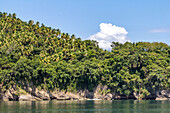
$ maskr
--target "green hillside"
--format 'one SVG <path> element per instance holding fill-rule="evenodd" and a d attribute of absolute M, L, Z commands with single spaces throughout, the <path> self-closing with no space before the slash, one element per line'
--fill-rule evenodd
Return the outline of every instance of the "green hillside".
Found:
<path fill-rule="evenodd" d="M 96 86 L 99 84 L 107 85 L 110 89 L 109 91 L 125 95 L 127 96 L 134 93 L 142 94 L 142 98 L 144 98 L 152 92 L 154 92 L 160 89 L 170 89 L 170 46 L 164 43 L 160 43 L 156 42 L 152 43 L 146 42 L 139 42 L 135 43 L 127 42 L 123 44 L 116 42 L 112 42 L 112 50 L 111 52 L 100 49 L 96 41 L 86 40 L 82 40 L 74 35 L 70 35 L 67 33 L 63 33 L 58 29 L 53 29 L 44 25 L 39 25 L 39 22 L 35 22 L 32 20 L 25 22 L 16 17 L 16 14 L 0 13 L 0 83 L 3 83 L 3 88 L 7 89 L 14 85 L 21 87 L 33 84 L 35 86 L 44 89 L 52 90 L 56 88 L 67 91 L 74 91 L 78 89 L 87 89 L 91 91 Z"/>

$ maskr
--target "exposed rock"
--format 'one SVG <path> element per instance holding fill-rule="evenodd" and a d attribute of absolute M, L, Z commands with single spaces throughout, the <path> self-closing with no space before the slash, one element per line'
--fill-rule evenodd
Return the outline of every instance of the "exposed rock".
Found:
<path fill-rule="evenodd" d="M 83 98 L 78 95 L 72 93 L 68 93 L 65 95 L 68 95 L 71 99 L 72 100 L 82 100 Z"/>
<path fill-rule="evenodd" d="M 94 98 L 94 93 L 92 92 L 90 92 L 86 89 L 84 90 L 77 91 L 79 92 L 77 94 L 81 97 L 86 98 L 90 98 L 90 99 Z"/>
<path fill-rule="evenodd" d="M 70 98 L 68 95 L 67 96 L 65 92 L 59 91 L 55 91 L 51 92 L 48 92 L 49 95 L 51 99 L 62 100 L 71 100 L 71 96 Z"/>
<path fill-rule="evenodd" d="M 33 87 L 29 87 L 17 88 L 14 86 L 4 92 L 1 91 L 0 94 L 0 100 L 7 100 L 7 101 L 11 100 L 28 101 L 45 100 L 50 100 L 54 99 L 59 100 L 86 100 L 90 99 L 95 100 L 114 100 L 131 99 L 139 99 L 140 95 L 136 93 L 132 94 L 128 96 L 110 92 L 107 86 L 99 85 L 95 88 L 94 88 L 93 92 L 89 92 L 87 89 L 78 91 L 73 93 L 69 92 L 65 92 L 56 90 L 53 91 L 39 90 L 37 88 Z M 160 90 L 162 91 L 157 91 L 156 94 L 151 93 L 149 96 L 145 97 L 145 99 L 149 99 L 164 100 L 170 100 L 170 90 Z"/>
<path fill-rule="evenodd" d="M 69 92 L 55 91 L 51 92 L 48 93 L 51 99 L 62 100 L 82 100 L 87 99 L 84 97 L 88 96 L 89 95 L 86 95 L 90 93 L 86 91 L 82 92 L 78 92 L 77 94 Z M 86 92 L 88 93 L 85 93 Z"/>
<path fill-rule="evenodd" d="M 113 96 L 111 93 L 109 93 L 103 98 L 106 100 L 112 100 Z"/>
<path fill-rule="evenodd" d="M 166 98 L 156 97 L 155 101 L 156 100 L 170 100 L 170 98 Z"/>
<path fill-rule="evenodd" d="M 50 97 L 48 93 L 44 90 L 38 90 L 37 87 L 33 93 L 32 91 L 32 95 L 34 95 L 34 96 L 39 98 L 43 100 L 50 100 Z"/>
<path fill-rule="evenodd" d="M 70 97 L 63 92 L 58 92 L 56 96 L 57 98 L 55 99 L 60 100 L 71 100 L 71 97 Z"/>
<path fill-rule="evenodd" d="M 170 100 L 170 90 L 160 90 L 162 91 L 157 91 L 156 94 L 156 100 Z"/>
<path fill-rule="evenodd" d="M 94 90 L 94 98 L 97 99 L 108 99 L 107 95 L 106 97 L 107 94 L 108 86 L 104 85 L 100 85 L 100 83 Z"/>
<path fill-rule="evenodd" d="M 19 97 L 18 96 L 17 94 L 16 96 L 16 92 L 14 88 L 12 88 L 8 90 L 4 93 L 2 100 L 6 101 L 4 100 L 8 101 L 6 100 L 12 100 L 17 101 Z"/>
<path fill-rule="evenodd" d="M 90 99 L 94 98 L 94 93 L 93 92 L 89 92 L 87 89 L 85 92 L 85 96 L 83 97 L 87 98 L 91 98 Z"/>
<path fill-rule="evenodd" d="M 163 90 L 161 91 L 161 95 L 162 95 L 167 98 L 170 98 L 170 90 Z"/>
<path fill-rule="evenodd" d="M 29 94 L 25 94 L 27 95 L 20 95 L 19 97 L 19 101 L 30 101 L 43 100 L 41 99 L 36 97 Z"/>
<path fill-rule="evenodd" d="M 57 96 L 53 93 L 49 91 L 47 92 L 50 97 L 51 100 L 56 99 Z"/>
<path fill-rule="evenodd" d="M 11 90 L 7 90 L 5 93 L 4 97 L 3 98 L 3 99 L 6 98 L 12 99 L 13 97 L 10 91 Z"/>

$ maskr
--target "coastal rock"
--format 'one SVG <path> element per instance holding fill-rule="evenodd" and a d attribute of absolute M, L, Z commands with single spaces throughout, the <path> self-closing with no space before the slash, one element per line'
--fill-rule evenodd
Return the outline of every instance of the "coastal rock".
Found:
<path fill-rule="evenodd" d="M 60 100 L 71 100 L 71 98 L 63 92 L 58 92 L 56 97 L 58 97 L 55 99 Z"/>
<path fill-rule="evenodd" d="M 51 92 L 48 92 L 49 95 L 51 99 L 62 100 L 71 100 L 71 96 L 70 98 L 68 95 L 67 96 L 65 92 L 59 91 L 55 91 Z"/>
<path fill-rule="evenodd" d="M 109 93 L 103 98 L 106 100 L 112 100 L 113 96 L 111 93 Z"/>
<path fill-rule="evenodd" d="M 156 100 L 170 100 L 170 90 L 160 90 L 162 91 L 157 91 L 156 96 Z"/>
<path fill-rule="evenodd" d="M 94 98 L 97 99 L 107 99 L 110 97 L 106 96 L 107 94 L 108 86 L 104 85 L 100 85 L 100 83 L 96 88 L 95 90 L 94 88 Z M 109 93 L 109 95 L 110 95 L 110 94 Z"/>
<path fill-rule="evenodd" d="M 8 101 L 6 100 L 12 100 L 17 101 L 19 97 L 18 96 L 16 93 L 15 89 L 13 88 L 12 88 L 8 90 L 4 93 L 3 97 L 3 101 L 4 100 Z"/>
<path fill-rule="evenodd" d="M 170 100 L 170 98 L 168 98 L 156 97 L 155 101 L 156 100 Z"/>
<path fill-rule="evenodd" d="M 88 95 L 84 92 L 84 94 L 82 94 L 82 91 L 80 96 L 80 92 L 76 93 L 67 92 L 57 91 L 52 91 L 54 92 L 49 92 L 50 97 L 51 99 L 62 100 L 83 100 L 87 98 L 84 98 Z M 84 96 L 81 96 L 82 95 Z"/>
<path fill-rule="evenodd" d="M 98 85 L 96 88 L 94 88 L 93 92 L 88 91 L 87 89 L 78 91 L 73 93 L 71 92 L 66 92 L 58 90 L 51 91 L 43 90 L 44 89 L 38 90 L 38 88 L 31 87 L 23 88 L 25 89 L 19 88 L 17 88 L 13 87 L 7 90 L 2 92 L 1 90 L 0 94 L 0 100 L 9 101 L 9 100 L 18 101 L 16 100 L 23 101 L 27 101 L 46 100 L 54 100 L 52 99 L 61 100 L 86 100 L 90 99 L 97 100 L 113 100 L 136 99 L 140 99 L 140 94 L 134 93 L 128 96 L 119 94 L 120 93 L 116 93 L 110 92 L 110 91 L 107 86 Z M 170 100 L 170 90 L 161 90 L 154 93 L 152 93 L 143 99 L 147 99 L 166 100 Z"/>
<path fill-rule="evenodd" d="M 49 91 L 47 92 L 51 100 L 56 99 L 57 96 L 53 93 Z"/>
<path fill-rule="evenodd" d="M 50 97 L 48 93 L 44 90 L 38 90 L 37 87 L 33 93 L 32 91 L 32 95 L 39 98 L 43 100 L 50 100 Z"/>
<path fill-rule="evenodd" d="M 170 98 L 170 90 L 163 90 L 161 91 L 161 95 L 162 95 L 167 98 Z"/>
<path fill-rule="evenodd" d="M 39 98 L 35 97 L 30 94 L 25 94 L 27 95 L 20 95 L 19 97 L 19 101 L 31 101 L 42 100 Z"/>
<path fill-rule="evenodd" d="M 87 98 L 91 98 L 90 99 L 94 98 L 94 93 L 93 92 L 89 92 L 87 89 L 85 92 L 85 96 L 83 97 Z"/>
<path fill-rule="evenodd" d="M 78 95 L 72 93 L 68 93 L 65 95 L 68 95 L 71 99 L 72 100 L 79 100 L 84 99 Z"/>
<path fill-rule="evenodd" d="M 94 92 L 90 92 L 86 89 L 84 90 L 79 90 L 77 93 L 80 97 L 93 99 L 94 97 Z"/>

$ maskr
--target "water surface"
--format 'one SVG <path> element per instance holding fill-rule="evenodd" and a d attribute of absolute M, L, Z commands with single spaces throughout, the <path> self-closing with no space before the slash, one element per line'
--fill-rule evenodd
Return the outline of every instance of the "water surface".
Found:
<path fill-rule="evenodd" d="M 168 100 L 161 101 L 151 100 L 144 100 L 140 101 L 136 100 L 116 100 L 110 101 L 98 100 L 74 101 L 60 101 L 54 100 L 52 101 L 0 101 L 0 113 L 57 113 L 55 112 L 64 113 L 62 112 L 69 113 L 82 113 L 86 112 L 95 113 L 106 113 L 110 112 L 117 113 L 170 113 L 170 101 Z"/>

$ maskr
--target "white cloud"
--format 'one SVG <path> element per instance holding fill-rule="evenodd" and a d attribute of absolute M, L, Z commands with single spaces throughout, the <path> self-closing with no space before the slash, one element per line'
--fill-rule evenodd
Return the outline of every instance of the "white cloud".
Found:
<path fill-rule="evenodd" d="M 126 36 L 128 33 L 125 29 L 124 27 L 120 27 L 115 25 L 109 24 L 111 23 L 101 23 L 100 26 L 100 32 L 97 33 L 89 37 L 90 40 L 95 40 L 99 42 L 99 47 L 103 48 L 104 49 L 110 50 L 111 48 L 111 46 L 110 46 L 113 41 L 114 41 L 118 42 L 123 43 L 127 41 L 129 41 Z"/>
<path fill-rule="evenodd" d="M 164 28 L 161 28 L 157 29 L 153 29 L 149 32 L 155 33 L 168 32 L 170 32 L 170 29 Z"/>

